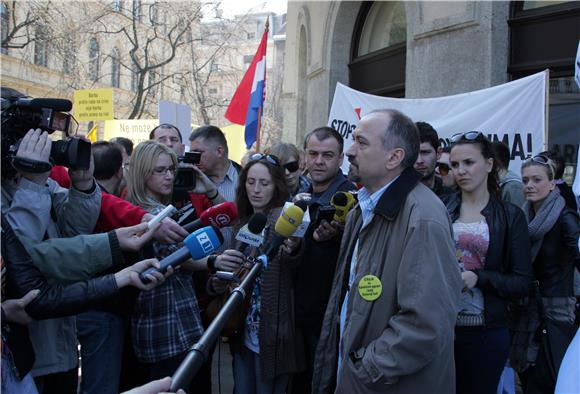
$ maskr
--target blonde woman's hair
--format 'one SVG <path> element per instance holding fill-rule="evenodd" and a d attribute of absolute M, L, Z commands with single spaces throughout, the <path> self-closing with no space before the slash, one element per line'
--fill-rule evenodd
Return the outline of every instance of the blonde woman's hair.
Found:
<path fill-rule="evenodd" d="M 164 153 L 170 156 L 174 166 L 177 167 L 178 163 L 176 154 L 168 147 L 154 140 L 149 140 L 141 143 L 135 148 L 131 157 L 128 174 L 128 187 L 127 200 L 136 205 L 140 206 L 146 210 L 150 210 L 160 204 L 166 205 L 171 202 L 171 195 L 163 196 L 162 201 L 158 201 L 151 196 L 146 187 L 146 181 L 152 174 L 156 163 L 160 155 Z"/>

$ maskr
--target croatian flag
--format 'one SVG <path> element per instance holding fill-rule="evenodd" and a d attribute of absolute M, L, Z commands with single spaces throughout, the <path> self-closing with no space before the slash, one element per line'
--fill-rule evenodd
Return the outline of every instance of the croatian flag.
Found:
<path fill-rule="evenodd" d="M 257 140 L 260 130 L 265 92 L 266 72 L 266 55 L 268 31 L 268 24 L 266 24 L 266 28 L 259 46 L 253 60 L 236 91 L 225 114 L 225 118 L 233 123 L 242 125 L 245 124 L 245 140 L 247 149 L 250 149 L 253 143 Z"/>

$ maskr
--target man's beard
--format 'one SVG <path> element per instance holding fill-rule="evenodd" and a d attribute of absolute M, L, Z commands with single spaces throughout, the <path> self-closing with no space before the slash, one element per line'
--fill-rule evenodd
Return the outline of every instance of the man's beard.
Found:
<path fill-rule="evenodd" d="M 435 170 L 434 168 L 431 172 L 426 175 L 424 175 L 422 176 L 422 180 L 424 181 L 432 179 L 435 175 Z"/>

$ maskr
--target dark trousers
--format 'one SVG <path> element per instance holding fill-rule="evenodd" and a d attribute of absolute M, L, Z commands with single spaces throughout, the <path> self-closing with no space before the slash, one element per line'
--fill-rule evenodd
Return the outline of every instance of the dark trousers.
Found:
<path fill-rule="evenodd" d="M 315 328 L 307 326 L 303 326 L 298 328 L 302 334 L 302 344 L 298 344 L 298 346 L 302 345 L 304 347 L 305 363 L 306 368 L 304 371 L 297 373 L 292 376 L 290 387 L 290 392 L 293 394 L 312 393 L 311 385 L 312 381 L 314 361 L 316 349 L 320 333 L 320 328 Z"/>
<path fill-rule="evenodd" d="M 63 394 L 77 394 L 78 376 L 78 368 L 74 368 L 70 370 L 63 372 L 40 376 L 35 378 L 35 383 L 38 390 L 39 394 L 52 394 L 56 393 Z"/>
<path fill-rule="evenodd" d="M 509 353 L 510 339 L 508 328 L 462 327 L 455 327 L 455 355 L 456 377 L 456 394 L 492 394 L 496 393 L 499 381 Z"/>

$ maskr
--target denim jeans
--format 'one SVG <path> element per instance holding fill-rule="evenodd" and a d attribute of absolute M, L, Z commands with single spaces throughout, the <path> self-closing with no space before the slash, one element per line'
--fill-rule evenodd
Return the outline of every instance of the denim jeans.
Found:
<path fill-rule="evenodd" d="M 18 379 L 14 372 L 14 365 L 10 356 L 3 353 L 1 357 L 1 369 L 2 373 L 1 380 L 1 388 L 0 392 L 4 394 L 38 394 L 38 392 L 33 378 L 30 373 L 24 376 L 22 380 Z"/>
<path fill-rule="evenodd" d="M 265 394 L 285 394 L 290 378 L 290 374 L 286 374 L 280 375 L 274 379 L 264 380 L 261 379 L 261 370 L 260 366 L 259 355 L 249 350 L 246 346 L 242 345 L 242 350 L 239 352 L 233 352 L 234 391 L 234 394 L 244 394 L 248 393 Z"/>
<path fill-rule="evenodd" d="M 81 394 L 118 394 L 124 336 L 124 320 L 116 314 L 98 310 L 91 310 L 77 315 L 77 337 L 81 345 L 81 364 L 82 368 L 81 389 Z"/>

